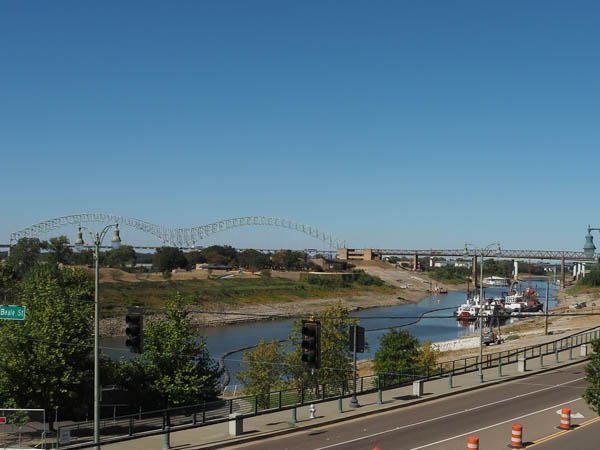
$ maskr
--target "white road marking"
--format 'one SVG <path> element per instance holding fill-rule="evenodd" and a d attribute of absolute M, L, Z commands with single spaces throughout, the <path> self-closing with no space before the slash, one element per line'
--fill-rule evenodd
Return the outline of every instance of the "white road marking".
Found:
<path fill-rule="evenodd" d="M 315 449 L 313 450 L 323 450 L 344 445 L 366 439 L 412 427 L 458 415 L 473 411 L 494 405 L 513 400 L 555 388 L 564 386 L 584 379 L 582 377 L 570 381 L 550 386 L 534 391 L 489 403 L 451 413 L 445 415 L 406 425 L 383 431 L 369 435 Z M 581 398 L 547 408 L 550 409 L 581 399 Z M 442 442 L 472 433 L 474 432 L 472 430 L 471 432 L 441 441 L 437 442 Z M 434 445 L 435 444 L 429 444 L 425 446 Z M 480 429 L 482 430 L 488 428 L 488 427 Z M 421 449 L 425 447 L 417 447 Z"/>
<path fill-rule="evenodd" d="M 525 418 L 539 413 L 547 411 L 559 406 L 583 400 L 584 399 L 580 397 L 575 399 L 564 402 L 560 404 L 556 405 L 513 418 L 484 427 L 461 434 L 448 438 L 421 446 L 413 448 L 409 450 L 416 450 L 421 449 L 442 443 L 461 437 L 462 437 L 485 430 L 501 425 Z"/>
<path fill-rule="evenodd" d="M 570 414 L 571 419 L 572 418 L 579 419 L 585 418 L 582 413 L 577 412 L 579 413 L 574 413 Z M 560 409 L 556 411 L 556 414 L 561 415 L 562 415 L 562 409 Z"/>

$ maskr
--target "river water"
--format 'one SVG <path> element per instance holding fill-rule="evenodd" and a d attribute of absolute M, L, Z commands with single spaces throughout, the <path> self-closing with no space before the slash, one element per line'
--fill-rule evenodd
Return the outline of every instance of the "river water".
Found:
<path fill-rule="evenodd" d="M 466 291 L 462 290 L 439 295 L 430 295 L 417 303 L 367 309 L 353 312 L 351 316 L 360 318 L 360 325 L 365 327 L 368 351 L 359 355 L 359 359 L 372 358 L 379 347 L 379 339 L 388 330 L 369 331 L 375 329 L 396 326 L 413 322 L 415 317 L 434 309 L 458 306 L 466 301 Z M 199 335 L 205 335 L 211 357 L 219 359 L 226 352 L 258 343 L 263 338 L 268 342 L 272 340 L 287 339 L 293 327 L 293 319 L 265 321 L 200 328 Z M 475 332 L 474 325 L 462 326 L 453 317 L 437 318 L 429 318 L 425 317 L 417 323 L 403 327 L 422 342 L 429 341 L 436 342 L 454 339 Z M 123 356 L 128 359 L 133 355 L 126 349 L 124 336 L 114 338 L 104 338 L 100 341 L 104 351 L 112 358 L 118 359 Z M 241 368 L 242 353 L 234 353 L 226 359 L 226 366 L 231 376 L 230 384 L 236 384 L 235 373 Z M 539 301 L 545 303 L 546 280 L 532 279 L 532 286 L 540 295 Z M 489 287 L 485 289 L 485 298 L 497 297 L 506 292 L 509 288 Z M 557 287 L 550 283 L 549 302 L 550 309 L 557 305 L 554 297 Z M 431 316 L 452 316 L 452 309 L 430 313 Z M 529 282 L 525 282 L 521 284 L 525 289 Z M 505 323 L 510 324 L 511 319 Z"/>

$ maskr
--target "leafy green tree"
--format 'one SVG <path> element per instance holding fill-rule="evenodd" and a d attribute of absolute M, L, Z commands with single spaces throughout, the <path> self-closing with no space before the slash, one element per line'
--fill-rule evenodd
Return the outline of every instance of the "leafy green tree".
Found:
<path fill-rule="evenodd" d="M 238 372 L 236 376 L 242 383 L 247 393 L 259 395 L 258 401 L 262 408 L 268 408 L 270 405 L 270 397 L 268 393 L 275 389 L 282 387 L 283 382 L 284 368 L 284 353 L 280 344 L 275 339 L 268 343 L 262 338 L 254 350 L 244 352 L 243 357 L 246 369 Z"/>
<path fill-rule="evenodd" d="M 584 277 L 578 281 L 578 285 L 593 287 L 600 286 L 600 264 L 593 269 Z"/>
<path fill-rule="evenodd" d="M 20 278 L 22 276 L 33 267 L 40 257 L 42 246 L 41 241 L 37 238 L 21 238 L 11 249 L 8 261 L 15 269 Z"/>
<path fill-rule="evenodd" d="M 273 268 L 283 270 L 300 270 L 305 268 L 306 264 L 306 256 L 307 256 L 304 252 L 288 250 L 281 250 L 271 255 L 271 259 Z"/>
<path fill-rule="evenodd" d="M 590 362 L 585 367 L 585 380 L 589 383 L 584 392 L 583 397 L 586 402 L 593 411 L 600 414 L 600 340 L 593 340 L 591 344 L 592 346 L 592 352 L 590 356 Z"/>
<path fill-rule="evenodd" d="M 391 330 L 380 338 L 380 346 L 374 357 L 374 369 L 377 374 L 399 374 L 415 366 L 415 362 L 419 355 L 419 351 L 420 345 L 418 340 L 405 330 L 389 329 Z"/>
<path fill-rule="evenodd" d="M 270 260 L 269 256 L 261 252 L 254 249 L 248 249 L 241 252 L 238 256 L 238 261 L 240 266 L 246 268 L 253 271 L 259 270 L 270 267 Z"/>
<path fill-rule="evenodd" d="M 90 337 L 92 333 L 93 318 L 93 285 L 83 271 L 66 268 L 60 270 L 55 266 L 41 263 L 34 266 L 25 276 L 22 282 L 21 304 L 27 307 L 25 321 L 4 321 L 0 327 L 0 340 L 2 347 L 0 354 L 0 404 L 10 403 L 22 408 L 45 408 L 49 417 L 56 406 L 71 418 L 82 417 L 87 408 L 91 406 L 93 378 Z"/>
<path fill-rule="evenodd" d="M 207 262 L 206 257 L 202 252 L 196 250 L 185 253 L 184 254 L 188 264 L 188 267 L 195 267 L 197 263 L 198 264 L 202 264 Z"/>
<path fill-rule="evenodd" d="M 152 398 L 154 405 L 159 404 L 165 407 L 198 403 L 216 398 L 218 393 L 218 384 L 221 373 L 215 361 L 210 358 L 204 337 L 198 338 L 193 330 L 186 312 L 183 297 L 177 295 L 175 299 L 167 302 L 165 317 L 149 318 L 145 326 L 143 353 L 122 370 L 129 374 L 129 381 L 124 380 L 124 387 L 139 393 L 140 398 Z"/>
<path fill-rule="evenodd" d="M 78 251 L 74 252 L 72 256 L 72 263 L 76 265 L 80 265 L 91 266 L 94 264 L 94 252 L 91 248 Z"/>
<path fill-rule="evenodd" d="M 161 272 L 168 271 L 179 268 L 186 268 L 188 263 L 183 252 L 179 249 L 175 247 L 161 247 L 156 250 L 154 257 L 153 269 Z"/>
<path fill-rule="evenodd" d="M 58 237 L 53 237 L 49 239 L 45 246 L 47 251 L 46 256 L 46 260 L 53 264 L 71 264 L 72 260 L 73 252 L 72 248 L 69 247 L 69 241 L 67 237 L 62 235 Z"/>
<path fill-rule="evenodd" d="M 103 263 L 110 267 L 124 267 L 128 264 L 134 265 L 136 261 L 136 253 L 133 247 L 128 245 L 122 245 L 117 249 L 113 249 L 106 252 L 104 256 Z"/>
<path fill-rule="evenodd" d="M 207 263 L 215 265 L 226 265 L 237 266 L 237 250 L 230 246 L 223 246 L 216 245 L 205 248 L 201 252 L 205 257 Z"/>
<path fill-rule="evenodd" d="M 18 285 L 18 278 L 17 274 L 11 264 L 0 262 L 0 297 L 4 302 L 4 304 L 12 304 L 7 302 L 7 300 L 14 301 L 13 299 L 16 299 L 19 290 Z"/>
<path fill-rule="evenodd" d="M 302 351 L 301 346 L 302 336 L 301 331 L 302 323 L 300 319 L 295 322 L 294 329 L 289 338 L 293 350 L 287 354 L 286 358 L 288 365 L 288 376 L 299 384 L 306 386 L 316 386 L 323 383 L 334 383 L 340 385 L 351 377 L 352 371 L 352 355 L 349 349 L 349 326 L 358 324 L 358 319 L 350 318 L 348 309 L 342 306 L 341 301 L 321 312 L 312 314 L 321 322 L 321 368 L 315 370 L 313 376 L 310 369 L 306 369 L 302 366 L 301 359 Z"/>

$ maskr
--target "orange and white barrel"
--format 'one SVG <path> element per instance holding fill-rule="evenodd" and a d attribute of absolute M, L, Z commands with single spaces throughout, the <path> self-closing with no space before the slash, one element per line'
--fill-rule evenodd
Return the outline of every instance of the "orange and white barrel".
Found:
<path fill-rule="evenodd" d="M 571 429 L 570 418 L 571 420 L 571 412 L 570 408 L 562 408 L 561 413 L 561 418 L 559 427 L 560 429 L 569 430 Z"/>
<path fill-rule="evenodd" d="M 511 437 L 511 441 L 508 447 L 511 448 L 521 448 L 523 447 L 522 440 L 523 428 L 522 424 L 513 424 L 512 427 Z"/>
<path fill-rule="evenodd" d="M 476 436 L 469 435 L 467 450 L 479 449 L 479 438 Z"/>

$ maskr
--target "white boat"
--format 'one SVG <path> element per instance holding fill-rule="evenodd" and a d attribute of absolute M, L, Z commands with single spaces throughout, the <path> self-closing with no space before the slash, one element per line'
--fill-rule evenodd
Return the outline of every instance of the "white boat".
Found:
<path fill-rule="evenodd" d="M 457 308 L 456 314 L 456 319 L 460 321 L 474 321 L 478 319 L 479 313 L 479 306 L 470 306 L 462 305 Z"/>
<path fill-rule="evenodd" d="M 454 313 L 457 320 L 464 321 L 472 321 L 477 319 L 479 312 L 480 307 L 478 297 L 474 297 L 467 299 L 466 303 L 461 304 Z"/>
<path fill-rule="evenodd" d="M 525 310 L 527 305 L 525 298 L 523 294 L 519 292 L 514 292 L 505 297 L 505 304 L 506 308 L 510 310 L 512 314 L 513 313 L 519 313 Z"/>
<path fill-rule="evenodd" d="M 537 293 L 531 288 L 527 290 L 518 292 L 514 291 L 505 297 L 505 304 L 507 309 L 516 314 L 526 312 L 537 312 L 542 310 L 543 306 L 537 299 Z"/>
<path fill-rule="evenodd" d="M 487 277 L 483 279 L 483 283 L 490 286 L 494 286 L 505 287 L 509 286 L 509 280 L 506 278 L 494 276 L 490 276 L 492 277 Z"/>

